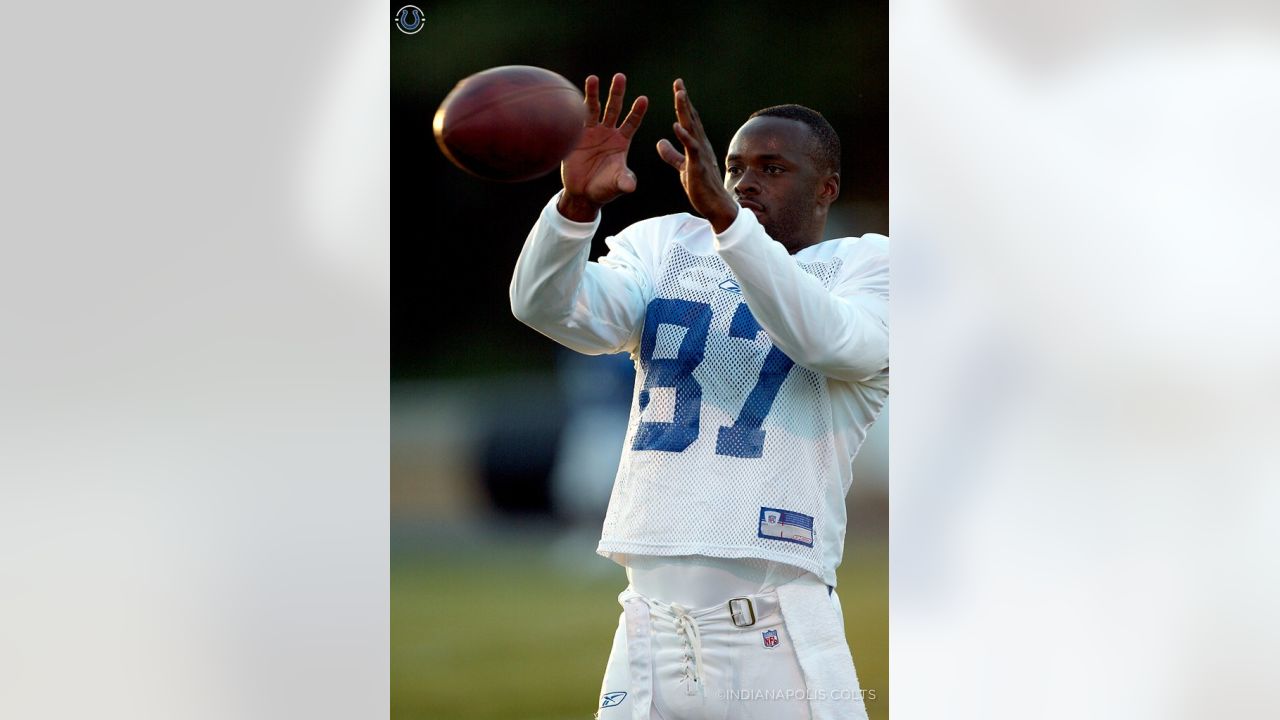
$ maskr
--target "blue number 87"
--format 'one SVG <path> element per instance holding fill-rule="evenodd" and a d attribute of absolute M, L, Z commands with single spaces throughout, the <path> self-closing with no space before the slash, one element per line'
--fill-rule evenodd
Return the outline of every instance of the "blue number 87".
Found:
<path fill-rule="evenodd" d="M 692 374 L 703 359 L 712 313 L 710 304 L 677 299 L 657 298 L 648 305 L 639 356 L 648 367 L 644 385 L 639 395 L 639 409 L 642 413 L 649 405 L 651 388 L 670 387 L 676 391 L 673 418 L 670 422 L 641 421 L 632 445 L 633 450 L 683 451 L 698 438 L 702 388 Z M 765 432 L 761 426 L 794 362 L 776 347 L 770 347 L 757 380 L 733 424 L 719 428 L 715 453 L 720 455 L 744 458 L 762 457 Z M 660 324 L 684 327 L 686 331 L 674 358 L 653 358 Z M 730 336 L 752 341 L 762 329 L 745 303 L 740 303 L 730 323 Z"/>

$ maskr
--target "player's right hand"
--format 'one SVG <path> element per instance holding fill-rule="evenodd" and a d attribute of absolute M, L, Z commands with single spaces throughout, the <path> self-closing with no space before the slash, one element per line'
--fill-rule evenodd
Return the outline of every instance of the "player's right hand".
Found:
<path fill-rule="evenodd" d="M 624 121 L 617 125 L 622 110 L 626 79 L 622 73 L 613 76 L 608 99 L 601 118 L 599 94 L 599 79 L 593 75 L 587 78 L 585 84 L 586 126 L 577 147 L 562 161 L 561 172 L 564 191 L 558 204 L 559 212 L 568 219 L 583 222 L 593 221 L 602 205 L 636 189 L 636 175 L 627 167 L 626 159 L 631 140 L 639 126 L 647 109 L 648 99 L 644 96 L 637 97 Z"/>

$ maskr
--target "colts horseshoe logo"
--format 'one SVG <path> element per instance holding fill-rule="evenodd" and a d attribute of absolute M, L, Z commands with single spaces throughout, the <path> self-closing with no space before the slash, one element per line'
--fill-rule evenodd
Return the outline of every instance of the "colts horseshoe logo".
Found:
<path fill-rule="evenodd" d="M 395 21 L 397 26 L 400 31 L 406 34 L 414 34 L 420 31 L 423 25 L 423 14 L 420 8 L 413 5 L 407 5 L 399 9 L 395 17 Z"/>

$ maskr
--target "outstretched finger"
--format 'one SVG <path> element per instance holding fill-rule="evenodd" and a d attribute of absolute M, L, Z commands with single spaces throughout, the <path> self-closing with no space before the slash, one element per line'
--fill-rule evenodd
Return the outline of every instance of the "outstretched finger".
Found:
<path fill-rule="evenodd" d="M 677 117 L 681 124 L 696 137 L 706 140 L 706 135 L 698 113 L 692 104 L 687 88 L 682 79 L 678 79 L 674 84 Z"/>
<path fill-rule="evenodd" d="M 678 151 L 668 140 L 664 138 L 657 143 L 657 150 L 662 160 L 666 162 L 677 170 L 683 170 L 685 163 L 685 156 Z"/>
<path fill-rule="evenodd" d="M 634 102 L 632 107 L 628 115 L 624 121 L 620 129 L 620 134 L 625 138 L 629 140 L 635 133 L 640 125 L 647 110 L 648 100 L 646 96 L 639 96 Z"/>
<path fill-rule="evenodd" d="M 702 149 L 701 142 L 697 136 L 678 123 L 673 123 L 673 130 L 677 137 L 685 148 L 685 154 L 692 158 L 698 158 Z"/>
<path fill-rule="evenodd" d="M 613 76 L 610 88 L 609 96 L 606 104 L 603 118 L 600 122 L 607 127 L 614 127 L 621 113 L 626 81 L 625 77 L 622 73 L 618 73 Z"/>
<path fill-rule="evenodd" d="M 679 124 L 685 127 L 691 127 L 692 119 L 688 111 L 687 94 L 682 80 L 678 79 L 673 83 L 673 97 L 677 120 Z"/>
<path fill-rule="evenodd" d="M 589 75 L 586 79 L 584 88 L 585 102 L 587 114 L 586 127 L 593 127 L 598 124 L 600 115 L 599 88 L 599 79 L 594 75 Z"/>

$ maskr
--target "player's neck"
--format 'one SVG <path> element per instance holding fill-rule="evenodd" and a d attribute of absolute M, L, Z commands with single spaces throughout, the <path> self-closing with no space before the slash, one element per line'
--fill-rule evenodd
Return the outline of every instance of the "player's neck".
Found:
<path fill-rule="evenodd" d="M 823 241 L 824 223 L 815 227 L 809 232 L 801 234 L 794 240 L 790 242 L 782 242 L 783 245 L 792 256 L 803 250 L 817 244 Z"/>

